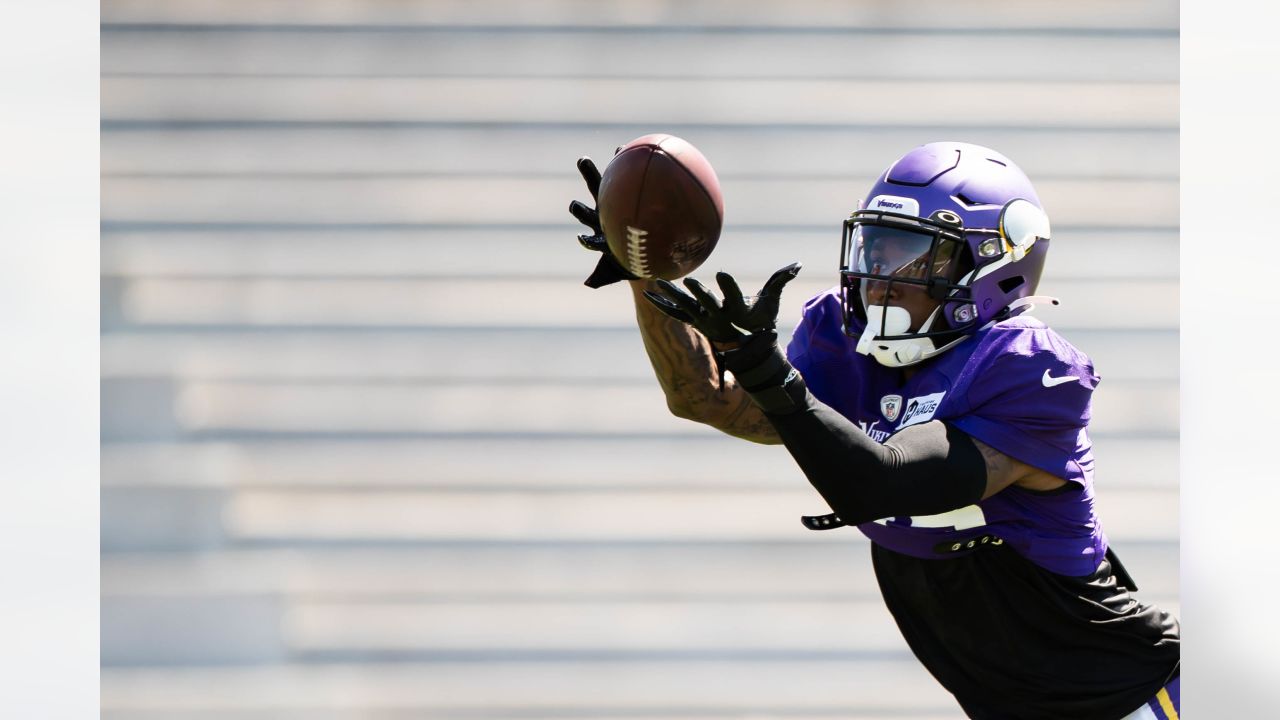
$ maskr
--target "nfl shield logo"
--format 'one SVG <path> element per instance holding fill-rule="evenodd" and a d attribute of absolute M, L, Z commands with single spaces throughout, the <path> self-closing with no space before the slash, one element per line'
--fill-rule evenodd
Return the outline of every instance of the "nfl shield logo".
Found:
<path fill-rule="evenodd" d="M 897 420 L 903 403 L 903 396 L 894 394 L 884 396 L 881 401 L 881 411 L 883 416 L 891 423 Z"/>

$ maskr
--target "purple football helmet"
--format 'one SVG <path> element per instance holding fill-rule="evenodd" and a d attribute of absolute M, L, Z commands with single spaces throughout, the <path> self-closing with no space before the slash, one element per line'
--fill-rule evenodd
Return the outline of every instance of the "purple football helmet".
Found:
<path fill-rule="evenodd" d="M 912 365 L 944 352 L 983 326 L 1027 310 L 1039 283 L 1049 243 L 1049 222 L 1031 182 L 1012 161 L 991 149 L 966 143 L 940 142 L 919 146 L 891 165 L 874 185 L 860 209 L 845 220 L 841 261 L 841 278 L 845 333 L 860 339 L 856 350 L 892 367 Z M 903 291 L 906 285 L 921 288 L 939 305 L 916 328 L 907 310 L 889 303 L 895 287 Z"/>

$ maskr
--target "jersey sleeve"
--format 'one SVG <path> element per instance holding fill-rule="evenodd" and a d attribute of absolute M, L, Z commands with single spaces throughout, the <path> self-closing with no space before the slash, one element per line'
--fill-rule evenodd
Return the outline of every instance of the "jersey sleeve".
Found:
<path fill-rule="evenodd" d="M 972 437 L 1009 456 L 1063 479 L 1083 482 L 1092 471 L 1091 448 L 1086 432 L 1091 415 L 1091 398 L 1099 380 L 1089 359 L 1048 328 L 1021 328 L 1001 331 L 997 340 L 975 354 L 966 371 L 963 392 L 967 408 L 950 422 Z"/>
<path fill-rule="evenodd" d="M 794 329 L 786 350 L 788 361 L 806 378 L 814 368 L 814 364 L 824 357 L 836 355 L 840 348 L 832 347 L 819 330 L 824 324 L 837 321 L 841 311 L 836 288 L 832 288 L 809 299 L 803 307 L 801 319 Z"/>

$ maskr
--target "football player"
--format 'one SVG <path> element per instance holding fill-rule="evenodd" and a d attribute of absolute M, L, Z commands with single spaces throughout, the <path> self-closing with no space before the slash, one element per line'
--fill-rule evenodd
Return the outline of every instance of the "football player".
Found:
<path fill-rule="evenodd" d="M 775 272 L 758 295 L 747 300 L 730 274 L 717 274 L 718 294 L 690 277 L 683 284 L 637 280 L 608 253 L 594 209 L 576 200 L 569 209 L 592 230 L 579 241 L 603 254 L 587 284 L 594 287 L 630 279 L 644 344 L 672 413 L 752 441 L 784 445 L 833 513 L 803 519 L 812 530 L 854 525 L 869 538 L 879 588 L 910 649 L 970 717 L 984 719 L 1177 718 L 1180 626 L 1171 615 L 1134 597 L 1135 584 L 1119 563 L 1094 512 L 1092 445 L 1087 431 L 1093 390 L 1100 381 L 1088 357 L 1026 311 L 1038 303 L 1057 301 L 1035 295 L 1050 244 L 1050 223 L 1029 180 L 1013 162 L 990 148 L 946 141 L 917 147 L 889 166 L 844 225 L 839 285 L 808 300 L 785 353 L 778 347 L 776 325 L 780 293 L 801 268 L 797 263 Z M 578 164 L 594 197 L 601 176 L 588 158 Z"/>

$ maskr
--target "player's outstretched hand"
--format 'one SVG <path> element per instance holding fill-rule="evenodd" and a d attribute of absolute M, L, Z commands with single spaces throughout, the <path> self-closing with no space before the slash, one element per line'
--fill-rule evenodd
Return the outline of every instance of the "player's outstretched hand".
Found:
<path fill-rule="evenodd" d="M 665 314 L 692 326 L 715 344 L 734 346 L 749 340 L 753 335 L 764 332 L 772 333 L 776 326 L 782 288 L 799 274 L 801 263 L 792 263 L 774 273 L 754 298 L 744 297 L 735 279 L 727 273 L 719 272 L 716 277 L 724 300 L 718 299 L 705 285 L 693 278 L 687 278 L 683 282 L 689 293 L 667 280 L 656 281 L 663 294 L 645 291 L 645 297 Z"/>
<path fill-rule="evenodd" d="M 736 282 L 729 274 L 722 272 L 717 273 L 717 281 L 724 294 L 726 307 L 733 316 L 735 324 L 751 333 L 763 329 L 774 329 L 777 323 L 782 289 L 797 276 L 802 267 L 801 263 L 795 262 L 774 272 L 766 282 L 759 293 L 749 303 L 740 291 Z"/>
<path fill-rule="evenodd" d="M 569 211 L 575 218 L 589 229 L 591 233 L 578 235 L 579 242 L 585 248 L 602 254 L 594 270 L 584 283 L 588 287 L 597 288 L 623 280 L 639 279 L 615 259 L 609 250 L 596 208 L 577 200 L 570 202 Z M 577 159 L 577 167 L 583 178 L 594 202 L 598 205 L 598 197 L 601 180 L 601 174 L 592 160 L 585 156 Z"/>

